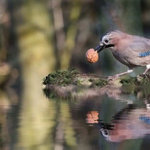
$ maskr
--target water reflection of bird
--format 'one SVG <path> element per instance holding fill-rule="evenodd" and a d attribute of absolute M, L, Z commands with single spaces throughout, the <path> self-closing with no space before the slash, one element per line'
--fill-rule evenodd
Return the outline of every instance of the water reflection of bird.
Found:
<path fill-rule="evenodd" d="M 123 140 L 131 139 L 135 139 L 144 137 L 146 134 L 150 134 L 150 111 L 146 109 L 142 108 L 137 108 L 132 104 L 128 105 L 128 106 L 117 113 L 114 115 L 112 123 L 114 126 L 112 130 L 105 128 L 101 128 L 101 133 L 102 131 L 103 136 L 105 136 L 108 141 L 115 142 L 119 142 Z"/>
<path fill-rule="evenodd" d="M 90 116 L 90 124 L 92 123 L 99 126 L 102 134 L 106 139 L 107 141 L 114 142 L 118 142 L 129 139 L 135 139 L 144 137 L 146 134 L 150 134 L 150 110 L 143 108 L 136 108 L 135 105 L 131 104 L 129 104 L 129 105 L 120 111 L 116 113 L 113 117 L 112 123 L 111 124 L 107 124 L 103 122 L 100 120 L 98 120 L 98 124 L 95 120 L 92 121 L 92 119 L 98 118 L 96 116 L 93 118 L 94 117 L 91 118 Z M 99 114 L 94 113 L 97 115 Z M 89 117 L 89 116 L 90 115 L 86 116 Z M 88 122 L 88 119 L 87 120 Z"/>
<path fill-rule="evenodd" d="M 116 30 L 108 33 L 102 37 L 102 41 L 101 39 L 100 44 L 94 49 L 98 52 L 106 48 L 110 48 L 115 58 L 123 64 L 127 66 L 128 68 L 129 69 L 125 72 L 115 75 L 114 78 L 118 78 L 119 76 L 127 74 L 132 72 L 134 67 L 139 67 L 146 66 L 146 69 L 143 74 L 146 74 L 147 72 L 150 68 L 150 40 L 146 38 L 138 36 L 130 35 L 122 32 L 118 30 Z"/>

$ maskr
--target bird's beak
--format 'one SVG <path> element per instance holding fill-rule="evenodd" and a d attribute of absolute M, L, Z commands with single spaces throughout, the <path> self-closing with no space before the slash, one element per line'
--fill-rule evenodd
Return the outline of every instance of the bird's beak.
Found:
<path fill-rule="evenodd" d="M 100 42 L 101 43 L 97 46 L 96 46 L 94 50 L 98 52 L 98 53 L 102 51 L 103 49 L 107 48 L 114 47 L 114 44 L 105 45 L 104 43 Z"/>
<path fill-rule="evenodd" d="M 100 44 L 96 46 L 94 50 L 98 52 L 99 53 L 100 52 L 106 47 L 104 43 L 100 42 Z"/>

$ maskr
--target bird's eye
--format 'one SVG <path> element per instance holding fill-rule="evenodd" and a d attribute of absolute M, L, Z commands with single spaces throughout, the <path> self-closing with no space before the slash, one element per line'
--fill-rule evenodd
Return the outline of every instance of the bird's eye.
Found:
<path fill-rule="evenodd" d="M 104 42 L 107 43 L 109 42 L 108 39 L 105 39 Z"/>

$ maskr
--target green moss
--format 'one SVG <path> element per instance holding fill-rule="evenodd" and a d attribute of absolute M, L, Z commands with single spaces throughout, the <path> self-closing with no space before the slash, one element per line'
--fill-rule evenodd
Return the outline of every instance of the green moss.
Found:
<path fill-rule="evenodd" d="M 140 75 L 137 77 L 131 77 L 123 79 L 120 80 L 120 82 L 123 83 L 121 84 L 125 86 L 133 84 L 138 85 L 144 85 L 150 83 L 150 75 L 148 74 L 144 75 Z"/>
<path fill-rule="evenodd" d="M 145 98 L 149 97 L 150 95 L 150 90 L 149 86 L 150 88 L 150 83 L 148 84 L 147 84 L 143 86 L 136 87 L 134 91 L 135 95 L 138 95 L 138 97 Z"/>
<path fill-rule="evenodd" d="M 56 71 L 52 73 L 51 73 L 48 75 L 43 79 L 43 83 L 44 85 L 51 84 L 59 85 L 64 86 L 71 84 L 74 78 L 74 77 L 79 73 L 75 70 L 68 69 L 70 70 L 60 71 Z"/>
<path fill-rule="evenodd" d="M 102 87 L 108 84 L 109 81 L 107 79 L 101 78 L 98 76 L 90 74 L 81 74 L 76 71 L 77 70 L 72 70 L 68 69 L 70 70 L 60 71 L 56 71 L 50 74 L 43 79 L 43 84 L 47 85 L 48 84 L 55 85 L 66 86 L 70 84 L 74 84 L 78 86 L 98 87 Z M 141 85 L 145 85 L 149 83 L 150 83 L 150 75 L 148 74 L 144 75 L 140 75 L 137 77 L 131 77 L 125 78 L 120 80 L 120 83 L 124 86 L 132 85 L 135 86 Z"/>
<path fill-rule="evenodd" d="M 90 78 L 89 81 L 92 82 L 91 87 L 102 87 L 108 84 L 108 81 L 103 79 L 94 79 Z"/>
<path fill-rule="evenodd" d="M 87 75 L 78 73 L 76 70 L 66 70 L 64 71 L 56 71 L 50 74 L 43 79 L 43 84 L 46 85 L 55 85 L 66 86 L 70 84 L 74 84 L 78 86 L 82 86 L 97 87 L 102 87 L 108 84 L 108 81 L 104 79 L 100 79 L 97 75 L 97 78 L 95 75 L 89 74 Z"/>
<path fill-rule="evenodd" d="M 57 98 L 57 94 L 53 93 L 55 92 L 53 91 L 52 90 L 47 88 L 48 89 L 44 88 L 46 89 L 43 89 L 43 91 L 46 97 L 49 97 L 47 98 L 52 99 Z"/>
<path fill-rule="evenodd" d="M 121 78 L 120 83 L 125 86 L 133 84 L 137 83 L 136 82 L 136 78 L 132 77 L 128 78 L 122 79 Z"/>
<path fill-rule="evenodd" d="M 76 82 L 76 85 L 81 86 L 82 86 L 83 79 L 82 81 L 82 79 L 78 79 Z"/>

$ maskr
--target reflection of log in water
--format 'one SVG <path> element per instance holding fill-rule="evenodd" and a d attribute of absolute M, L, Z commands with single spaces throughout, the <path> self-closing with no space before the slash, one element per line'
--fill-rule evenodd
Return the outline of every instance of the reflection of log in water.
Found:
<path fill-rule="evenodd" d="M 114 98 L 114 99 L 123 101 L 127 102 L 127 103 L 131 101 L 130 96 L 131 94 L 133 98 L 134 97 L 136 97 L 138 99 L 142 99 L 144 98 L 149 104 L 150 94 L 150 88 L 149 90 L 148 86 L 141 86 L 137 87 L 133 86 L 119 87 L 113 86 L 115 85 L 110 85 L 100 88 L 90 88 L 79 86 L 70 85 L 65 87 L 53 85 L 49 86 L 48 87 L 48 88 L 43 89 L 43 90 L 45 94 L 48 98 L 59 98 L 68 99 L 68 98 L 73 100 L 74 99 L 81 99 L 92 98 L 101 96 L 106 95 L 110 98 Z"/>

